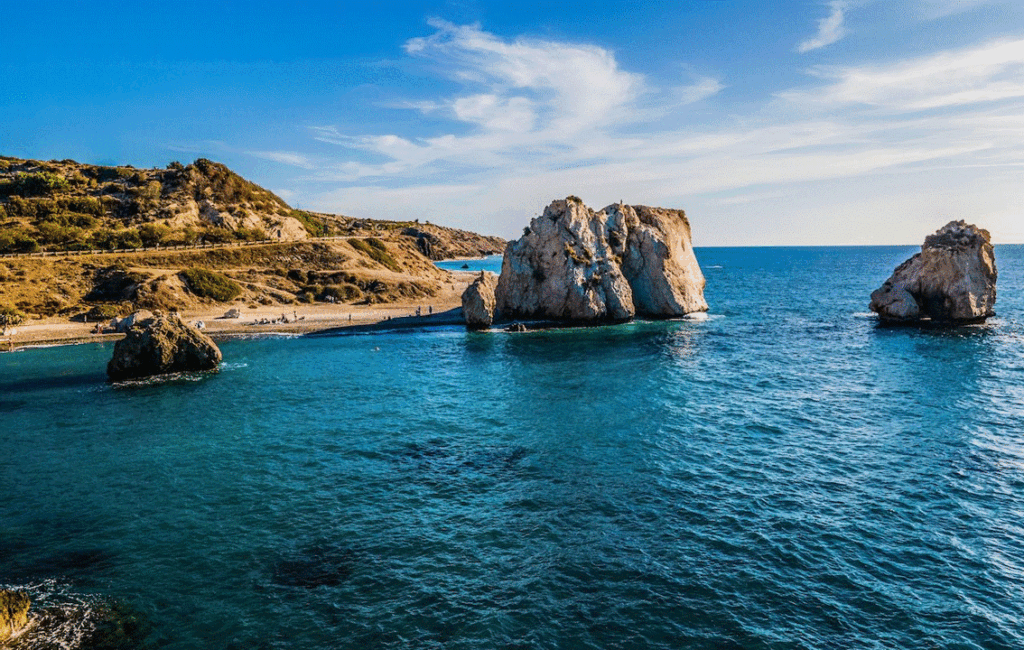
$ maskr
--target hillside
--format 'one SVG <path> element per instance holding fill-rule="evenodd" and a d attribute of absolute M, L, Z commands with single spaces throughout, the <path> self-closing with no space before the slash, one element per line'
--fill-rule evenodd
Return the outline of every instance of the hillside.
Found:
<path fill-rule="evenodd" d="M 187 166 L 172 162 L 165 170 L 85 165 L 71 161 L 39 161 L 0 157 L 0 256 L 0 307 L 40 316 L 121 313 L 140 307 L 171 310 L 221 303 L 270 305 L 319 302 L 371 304 L 431 296 L 452 280 L 448 273 L 436 268 L 429 260 L 461 256 L 478 256 L 503 250 L 504 240 L 429 224 L 354 218 L 295 210 L 276 195 L 241 177 L 223 165 L 202 158 Z"/>

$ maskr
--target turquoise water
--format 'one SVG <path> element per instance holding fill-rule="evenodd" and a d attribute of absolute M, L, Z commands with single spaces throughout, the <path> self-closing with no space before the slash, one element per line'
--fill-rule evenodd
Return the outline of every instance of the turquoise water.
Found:
<path fill-rule="evenodd" d="M 1024 247 L 997 247 L 1000 274 L 999 318 L 954 332 L 878 328 L 865 313 L 868 296 L 914 248 L 700 249 L 712 315 L 707 321 L 640 323 L 583 330 L 468 334 L 458 330 L 309 339 L 286 338 L 225 342 L 222 373 L 115 388 L 103 382 L 110 344 L 0 354 L 0 583 L 28 586 L 45 598 L 128 602 L 152 621 L 147 648 L 1020 648 L 1024 638 Z"/>
<path fill-rule="evenodd" d="M 478 259 L 456 260 L 448 260 L 436 262 L 437 266 L 443 269 L 451 271 L 489 271 L 500 275 L 503 255 L 496 255 L 486 256 Z"/>

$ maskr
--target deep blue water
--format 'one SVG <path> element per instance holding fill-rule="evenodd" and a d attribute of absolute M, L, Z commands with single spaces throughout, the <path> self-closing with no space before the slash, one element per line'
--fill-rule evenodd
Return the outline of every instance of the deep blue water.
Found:
<path fill-rule="evenodd" d="M 125 601 L 154 623 L 146 645 L 173 648 L 1024 648 L 1024 247 L 997 246 L 1000 316 L 981 326 L 954 331 L 879 329 L 865 313 L 869 295 L 914 248 L 700 249 L 712 317 L 703 322 L 657 322 L 578 330 L 469 334 L 453 329 L 417 333 L 224 342 L 225 368 L 218 374 L 116 389 L 103 382 L 110 344 L 0 354 L 0 583 L 31 586 L 39 598 Z"/>

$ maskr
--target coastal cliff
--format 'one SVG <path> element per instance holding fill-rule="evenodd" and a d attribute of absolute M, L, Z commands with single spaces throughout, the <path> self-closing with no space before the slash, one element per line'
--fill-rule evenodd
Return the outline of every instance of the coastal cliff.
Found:
<path fill-rule="evenodd" d="M 88 165 L 69 160 L 39 161 L 0 156 L 0 308 L 16 309 L 30 317 L 85 317 L 124 315 L 141 308 L 169 311 L 199 309 L 226 302 L 248 307 L 321 303 L 338 304 L 379 304 L 430 299 L 452 284 L 452 276 L 431 263 L 435 258 L 478 257 L 502 250 L 505 240 L 419 221 L 388 221 L 295 210 L 274 194 L 236 174 L 223 165 L 202 158 L 189 165 L 171 163 L 165 170 Z M 193 281 L 200 275 L 215 279 L 215 285 Z"/>

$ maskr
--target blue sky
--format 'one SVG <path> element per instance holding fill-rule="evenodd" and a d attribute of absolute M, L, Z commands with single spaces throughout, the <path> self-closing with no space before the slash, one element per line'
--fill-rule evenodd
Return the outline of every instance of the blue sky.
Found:
<path fill-rule="evenodd" d="M 1016 0 L 858 0 L 725 2 L 487 2 L 468 0 L 365 3 L 313 2 L 34 3 L 0 0 L 0 30 L 5 41 L 0 66 L 0 154 L 146 167 L 205 157 L 220 161 L 300 207 L 363 217 L 422 220 L 512 237 L 551 200 L 575 193 L 595 209 L 619 201 L 686 209 L 697 245 L 869 244 L 916 243 L 950 219 L 966 219 L 989 229 L 998 243 L 1024 242 L 1024 4 Z"/>

